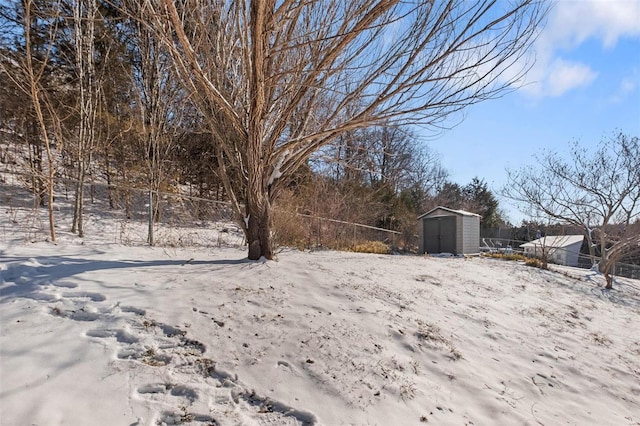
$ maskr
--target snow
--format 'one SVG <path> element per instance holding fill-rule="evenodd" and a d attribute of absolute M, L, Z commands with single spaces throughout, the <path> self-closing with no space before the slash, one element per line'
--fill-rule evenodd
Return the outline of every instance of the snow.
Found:
<path fill-rule="evenodd" d="M 289 153 L 289 150 L 285 150 L 279 157 L 270 177 L 268 181 L 268 186 L 271 186 L 275 180 L 281 177 L 282 175 L 281 169 Z"/>
<path fill-rule="evenodd" d="M 248 262 L 245 248 L 222 244 L 206 247 L 144 247 L 142 235 L 127 246 L 115 238 L 122 226 L 109 218 L 88 220 L 84 241 L 60 230 L 57 245 L 27 237 L 20 214 L 3 210 L 0 217 L 0 425 L 156 425 L 160 424 L 221 425 L 459 425 L 522 424 L 631 425 L 640 423 L 640 281 L 618 278 L 613 291 L 603 290 L 604 279 L 592 271 L 564 267 L 548 272 L 517 263 L 484 258 L 389 256 L 328 251 L 301 252 L 285 249 L 276 261 Z M 135 235 L 147 225 L 126 228 Z"/>

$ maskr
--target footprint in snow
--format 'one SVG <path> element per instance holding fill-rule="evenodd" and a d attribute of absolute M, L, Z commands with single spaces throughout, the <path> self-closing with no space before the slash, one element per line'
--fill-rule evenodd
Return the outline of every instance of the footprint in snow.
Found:
<path fill-rule="evenodd" d="M 35 292 L 31 294 L 30 298 L 34 300 L 46 302 L 52 302 L 59 301 L 60 299 L 58 295 L 53 294 L 49 294 L 41 292 Z"/>
<path fill-rule="evenodd" d="M 182 385 L 176 385 L 165 383 L 155 383 L 153 384 L 147 384 L 138 388 L 137 392 L 140 394 L 152 394 L 156 395 L 160 394 L 169 395 L 175 397 L 180 397 L 192 402 L 198 399 L 198 394 L 196 390 L 188 386 Z"/>
<path fill-rule="evenodd" d="M 143 309 L 138 308 L 130 306 L 120 306 L 120 310 L 125 313 L 132 313 L 139 316 L 143 316 L 146 315 L 146 311 Z"/>
<path fill-rule="evenodd" d="M 142 386 L 137 389 L 138 394 L 152 401 L 158 402 L 164 405 L 179 407 L 180 411 L 173 411 L 165 410 L 161 412 L 156 424 L 186 424 L 196 425 L 200 424 L 209 425 L 217 425 L 218 421 L 214 418 L 208 415 L 191 412 L 192 406 L 195 401 L 199 399 L 198 391 L 190 386 L 182 385 L 176 385 L 169 383 L 151 383 Z"/>
<path fill-rule="evenodd" d="M 87 292 L 67 292 L 62 294 L 62 297 L 72 299 L 88 299 L 93 302 L 102 302 L 106 300 L 105 296 L 99 293 Z"/>
<path fill-rule="evenodd" d="M 185 410 L 178 412 L 174 412 L 164 411 L 158 421 L 158 424 L 165 425 L 172 425 L 187 424 L 196 425 L 201 424 L 209 426 L 219 424 L 214 418 L 208 415 L 190 413 Z"/>
<path fill-rule="evenodd" d="M 49 312 L 52 316 L 67 318 L 71 319 L 75 321 L 88 322 L 92 322 L 97 320 L 101 317 L 99 313 L 88 309 L 82 308 L 76 310 L 72 309 L 64 310 L 56 306 L 50 309 Z"/>
<path fill-rule="evenodd" d="M 159 352 L 152 348 L 147 349 L 133 348 L 124 348 L 117 352 L 117 358 L 121 360 L 132 360 L 140 362 L 153 367 L 162 367 L 170 364 L 173 358 L 171 355 L 165 353 Z"/>
<path fill-rule="evenodd" d="M 139 339 L 129 332 L 125 330 L 117 329 L 113 329 L 100 328 L 87 331 L 86 334 L 89 337 L 102 338 L 106 338 L 115 337 L 117 342 L 129 344 L 138 343 Z"/>
<path fill-rule="evenodd" d="M 78 286 L 77 284 L 68 282 L 59 282 L 55 281 L 50 283 L 55 287 L 68 288 L 77 288 Z"/>

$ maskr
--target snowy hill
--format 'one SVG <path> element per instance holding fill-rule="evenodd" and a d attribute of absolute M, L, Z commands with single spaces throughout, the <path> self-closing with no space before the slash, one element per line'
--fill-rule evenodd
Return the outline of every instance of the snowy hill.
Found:
<path fill-rule="evenodd" d="M 0 241 L 0 425 L 146 425 L 169 424 L 212 425 L 468 425 L 513 424 L 640 425 L 640 282 L 620 279 L 612 291 L 601 290 L 602 277 L 584 270 L 541 271 L 518 263 L 479 258 L 471 259 L 373 255 L 324 251 L 312 252 L 284 251 L 277 262 L 249 262 L 242 247 L 153 248 L 114 242 L 114 222 L 84 241 L 61 232 L 58 245 L 26 239 L 15 212 L 3 211 Z"/>

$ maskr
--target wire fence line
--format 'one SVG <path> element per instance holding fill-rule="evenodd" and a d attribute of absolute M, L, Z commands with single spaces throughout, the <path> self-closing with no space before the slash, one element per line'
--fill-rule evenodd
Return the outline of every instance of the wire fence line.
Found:
<path fill-rule="evenodd" d="M 146 228 L 149 215 L 149 192 L 158 195 L 158 211 L 154 223 L 157 245 L 194 246 L 221 245 L 224 240 L 234 245 L 244 245 L 245 241 L 240 228 L 235 222 L 235 216 L 230 202 L 177 192 L 153 191 L 136 185 L 118 184 L 89 180 L 84 184 L 91 196 L 86 208 L 90 223 L 94 224 L 96 230 L 106 226 L 106 220 L 117 219 L 117 229 L 113 230 L 114 241 L 129 244 L 143 244 L 147 241 Z M 363 242 L 376 241 L 383 243 L 395 251 L 415 252 L 417 247 L 418 236 L 365 224 L 275 208 L 275 234 L 277 244 L 307 248 L 321 248 L 344 249 Z M 12 207 L 33 208 L 33 193 L 22 198 L 14 196 L 9 187 L 18 185 L 24 189 L 27 181 L 6 182 L 6 175 L 30 179 L 38 174 L 34 173 L 0 170 L 0 187 L 4 188 L 0 202 L 8 207 L 11 214 L 16 214 Z M 528 242 L 504 238 L 482 238 L 480 244 L 496 251 L 514 251 L 523 252 L 521 245 Z M 61 191 L 60 184 L 77 184 L 77 179 L 61 176 L 56 178 L 58 198 L 66 201 L 56 203 L 56 211 L 68 214 L 72 207 L 67 190 Z M 614 275 L 640 279 L 640 265 L 617 261 L 613 267 Z M 38 232 L 47 232 L 43 218 L 35 220 L 33 215 L 25 232 L 32 236 Z M 588 270 L 593 264 L 592 257 L 579 253 L 577 266 Z M 569 252 L 561 248 L 547 249 L 556 253 Z M 97 208 L 101 213 L 93 214 Z"/>
<path fill-rule="evenodd" d="M 548 260 L 552 263 L 563 263 L 558 260 L 570 258 L 571 253 L 575 255 L 576 263 L 566 266 L 573 266 L 585 269 L 591 269 L 596 264 L 600 262 L 601 257 L 597 256 L 593 257 L 587 254 L 581 252 L 576 253 L 565 248 L 548 246 L 544 247 L 540 245 L 540 249 L 545 251 L 544 255 L 548 257 Z M 482 241 L 488 243 L 487 245 L 491 250 L 504 252 L 507 251 L 512 251 L 520 253 L 526 252 L 521 246 L 529 242 L 511 239 L 495 238 L 483 238 Z M 640 279 L 640 265 L 624 262 L 615 262 L 612 268 L 612 275 L 620 276 L 629 278 Z"/>
<path fill-rule="evenodd" d="M 387 229 L 358 223 L 323 217 L 315 215 L 297 212 L 289 212 L 279 211 L 279 222 L 288 221 L 285 225 L 276 226 L 276 232 L 281 231 L 290 232 L 281 239 L 291 245 L 303 248 L 323 247 L 335 249 L 350 249 L 357 245 L 373 242 L 378 242 L 383 244 L 393 251 L 410 251 L 408 240 L 402 232 Z"/>
<path fill-rule="evenodd" d="M 85 188 L 91 190 L 92 188 L 105 188 L 114 191 L 131 191 L 146 194 L 150 192 L 163 196 L 178 196 L 185 199 L 189 199 L 195 201 L 204 201 L 216 204 L 231 206 L 231 202 L 227 201 L 215 200 L 208 198 L 184 194 L 180 194 L 173 192 L 154 190 L 138 186 L 119 183 L 112 183 L 100 182 L 92 180 L 89 180 L 84 183 Z M 31 178 L 35 177 L 43 178 L 47 177 L 37 173 L 19 172 L 0 170 L 0 174 L 18 176 Z M 74 184 L 79 181 L 75 178 L 59 176 L 55 178 L 57 184 L 61 183 L 69 183 Z"/>
<path fill-rule="evenodd" d="M 215 224 L 220 231 L 241 235 L 241 228 L 234 222 L 235 216 L 230 202 L 187 194 L 186 184 L 175 192 L 148 189 L 140 186 L 121 183 L 109 183 L 88 179 L 84 185 L 87 192 L 85 211 L 86 223 L 106 225 L 106 220 L 117 219 L 120 224 L 114 234 L 120 236 L 118 242 L 133 244 L 145 243 L 146 239 L 144 226 L 135 227 L 133 222 L 147 223 L 149 218 L 149 193 L 157 195 L 158 204 L 154 225 L 157 232 L 156 244 L 185 245 L 195 241 L 202 245 L 202 238 L 194 238 L 194 230 L 202 230 Z M 359 223 L 275 208 L 273 216 L 280 216 L 276 230 L 276 242 L 307 248 L 319 247 L 336 248 L 350 247 L 364 241 L 379 241 L 388 245 L 391 249 L 406 248 L 408 238 L 401 232 Z M 1 203 L 9 207 L 35 208 L 36 194 L 29 190 L 30 180 L 41 175 L 35 173 L 0 170 L 0 187 L 4 188 Z M 56 212 L 70 215 L 73 197 L 68 187 L 78 183 L 77 179 L 60 176 L 56 178 L 56 197 L 54 203 Z M 33 234 L 37 228 L 46 233 L 44 223 L 41 218 L 37 223 L 32 220 L 28 233 Z M 10 189 L 17 186 L 24 189 L 21 196 Z M 190 238 L 178 237 L 178 232 L 191 235 Z M 215 236 L 213 244 L 220 245 L 220 238 Z M 290 228 L 302 227 L 291 234 Z M 10 175 L 17 179 L 6 179 Z M 94 214 L 97 209 L 101 214 Z M 237 243 L 244 245 L 243 240 Z"/>

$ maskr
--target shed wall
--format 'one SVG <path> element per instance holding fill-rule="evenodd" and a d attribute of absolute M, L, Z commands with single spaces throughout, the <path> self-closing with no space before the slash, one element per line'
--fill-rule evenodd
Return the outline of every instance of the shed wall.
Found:
<path fill-rule="evenodd" d="M 582 242 L 574 244 L 573 244 L 567 248 L 568 250 L 566 256 L 566 265 L 569 266 L 578 266 L 579 262 L 579 257 L 580 251 L 582 244 Z"/>
<path fill-rule="evenodd" d="M 480 227 L 479 218 L 474 216 L 462 216 L 462 226 L 458 229 L 462 229 L 461 235 L 462 241 L 460 253 L 465 254 L 478 254 L 480 245 Z"/>

